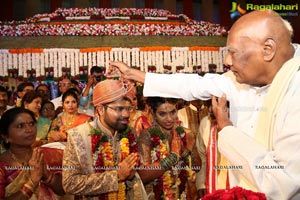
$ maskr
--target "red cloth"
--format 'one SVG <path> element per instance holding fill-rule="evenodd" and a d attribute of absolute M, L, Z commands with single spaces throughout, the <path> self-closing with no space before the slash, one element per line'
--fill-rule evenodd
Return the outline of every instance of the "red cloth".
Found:
<path fill-rule="evenodd" d="M 51 148 L 47 147 L 41 147 L 41 149 L 43 153 L 45 163 L 49 166 L 48 169 L 51 170 L 52 173 L 57 172 L 58 172 L 62 171 L 62 167 L 63 151 L 62 149 Z"/>

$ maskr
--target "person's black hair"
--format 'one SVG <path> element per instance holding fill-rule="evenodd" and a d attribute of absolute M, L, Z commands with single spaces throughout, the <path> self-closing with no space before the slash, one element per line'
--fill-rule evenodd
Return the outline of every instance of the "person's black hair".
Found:
<path fill-rule="evenodd" d="M 90 74 L 93 74 L 94 72 L 99 73 L 103 73 L 104 71 L 105 70 L 101 67 L 97 66 L 92 66 L 90 70 Z"/>
<path fill-rule="evenodd" d="M 38 85 L 35 90 L 37 91 L 41 86 L 46 86 L 50 92 L 50 89 L 48 85 L 46 84 L 42 84 L 42 83 Z"/>
<path fill-rule="evenodd" d="M 40 87 L 44 86 L 47 87 L 47 88 L 49 92 L 49 98 L 51 99 L 52 98 L 51 95 L 51 90 L 49 85 L 41 83 L 42 84 L 40 84 L 36 87 L 35 91 L 38 91 Z M 47 99 L 43 97 L 43 102 L 49 100 Z"/>
<path fill-rule="evenodd" d="M 4 87 L 0 85 L 0 92 L 4 92 L 8 95 L 6 96 L 9 96 L 8 90 Z"/>
<path fill-rule="evenodd" d="M 43 98 L 41 94 L 39 92 L 35 91 L 28 91 L 23 97 L 21 101 L 21 107 L 25 108 L 23 107 L 25 107 L 25 102 L 27 103 L 31 103 L 34 99 L 39 98 L 41 98 L 43 101 Z"/>
<path fill-rule="evenodd" d="M 71 83 L 75 85 L 79 86 L 79 82 L 77 80 L 71 79 Z"/>
<path fill-rule="evenodd" d="M 48 100 L 46 101 L 45 101 L 41 104 L 41 108 L 40 112 L 46 104 L 51 104 L 54 108 L 55 110 L 55 106 L 54 103 Z"/>
<path fill-rule="evenodd" d="M 24 82 L 20 83 L 17 87 L 17 92 L 22 92 L 23 91 L 25 87 L 30 86 L 32 86 L 34 89 L 34 84 L 31 82 Z"/>
<path fill-rule="evenodd" d="M 81 93 L 77 90 L 79 89 L 73 88 L 71 88 L 67 90 L 62 96 L 62 102 L 64 102 L 67 97 L 70 96 L 74 97 L 77 101 L 79 105 L 79 101 L 78 96 L 76 92 L 78 92 L 79 95 Z"/>
<path fill-rule="evenodd" d="M 155 97 L 147 97 L 146 102 L 150 107 L 153 111 L 154 113 L 156 112 L 158 107 L 163 104 L 166 103 L 170 103 L 176 105 L 177 108 L 177 103 L 178 99 L 172 98 Z"/>
<path fill-rule="evenodd" d="M 137 105 L 137 110 L 144 110 L 146 106 L 146 101 L 143 95 L 143 85 L 141 86 L 137 85 L 136 87 L 136 91 Z"/>
<path fill-rule="evenodd" d="M 1 118 L 0 121 L 0 128 L 1 126 L 0 132 L 2 140 L 6 137 L 8 137 L 9 133 L 8 130 L 10 126 L 16 119 L 19 114 L 25 113 L 29 114 L 34 122 L 35 123 L 37 122 L 35 116 L 33 112 L 27 109 L 20 107 L 17 107 L 10 109 L 5 112 L 4 113 Z M 10 145 L 10 144 L 4 141 L 2 141 L 3 143 L 3 147 L 6 149 L 8 149 Z"/>

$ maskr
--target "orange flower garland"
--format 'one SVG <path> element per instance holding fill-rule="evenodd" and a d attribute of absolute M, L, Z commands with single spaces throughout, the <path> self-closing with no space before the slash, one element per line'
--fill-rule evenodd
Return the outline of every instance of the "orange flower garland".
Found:
<path fill-rule="evenodd" d="M 112 147 L 106 135 L 98 130 L 94 128 L 91 132 L 92 137 L 91 138 L 93 156 L 94 162 L 94 166 L 95 172 L 103 172 L 104 169 L 108 170 L 117 169 L 116 162 L 115 164 Z M 120 162 L 125 158 L 132 152 L 137 152 L 137 145 L 135 136 L 129 126 L 123 133 L 119 133 L 120 149 L 121 158 Z M 118 183 L 118 192 L 112 192 L 105 194 L 100 195 L 101 199 L 113 200 L 120 199 L 126 199 L 126 186 L 124 181 Z"/>
<path fill-rule="evenodd" d="M 174 199 L 174 186 L 176 186 L 176 196 L 179 198 L 185 189 L 187 173 L 185 169 L 187 165 L 183 162 L 177 166 L 181 173 L 178 174 L 178 169 L 171 169 L 165 172 L 161 177 L 154 180 L 154 185 L 153 189 L 155 194 L 155 199 L 163 199 L 170 200 Z M 167 146 L 164 142 L 166 139 L 165 135 L 156 127 L 154 127 L 148 130 L 151 135 L 152 145 L 151 155 L 151 159 L 152 163 L 155 162 L 159 162 L 163 159 L 167 157 L 169 154 Z M 177 132 L 181 138 L 183 144 L 186 148 L 186 134 L 184 131 L 183 127 L 179 126 L 174 130 L 172 130 Z M 174 179 L 171 177 L 173 176 L 177 177 Z"/>

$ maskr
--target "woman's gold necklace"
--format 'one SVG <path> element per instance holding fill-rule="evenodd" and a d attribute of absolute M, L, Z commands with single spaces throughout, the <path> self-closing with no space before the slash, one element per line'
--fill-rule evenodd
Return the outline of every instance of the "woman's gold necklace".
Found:
<path fill-rule="evenodd" d="M 27 165 L 28 165 L 29 160 L 28 158 L 28 161 L 26 157 L 28 156 L 26 156 L 24 161 L 23 162 L 19 160 L 13 152 L 9 149 L 8 151 L 12 158 L 15 162 L 22 166 Z"/>
<path fill-rule="evenodd" d="M 64 118 L 64 125 L 65 123 L 68 127 L 72 126 L 75 120 L 75 115 L 72 114 L 68 116 L 70 116 L 69 119 L 65 113 Z"/>

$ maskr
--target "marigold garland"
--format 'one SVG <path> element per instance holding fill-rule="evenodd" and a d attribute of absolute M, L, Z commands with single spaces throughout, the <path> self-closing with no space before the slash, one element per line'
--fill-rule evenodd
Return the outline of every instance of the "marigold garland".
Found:
<path fill-rule="evenodd" d="M 106 135 L 97 129 L 91 129 L 91 143 L 94 163 L 93 165 L 96 173 L 100 173 L 106 170 L 111 170 L 117 167 L 114 159 L 112 147 Z M 130 154 L 130 153 L 137 152 L 137 145 L 136 138 L 131 128 L 129 127 L 123 132 L 118 134 L 119 138 L 119 141 L 121 158 L 120 162 Z M 99 198 L 104 199 L 110 200 L 121 199 L 126 199 L 126 187 L 125 182 L 118 182 L 118 192 L 112 192 L 100 195 Z"/>
<path fill-rule="evenodd" d="M 174 169 L 166 171 L 162 176 L 154 180 L 153 189 L 155 195 L 155 199 L 159 199 L 164 198 L 162 199 L 170 200 L 174 197 L 172 193 L 173 187 L 176 186 L 177 188 L 178 194 L 177 194 L 179 198 L 185 190 L 187 179 L 187 174 L 186 167 L 187 169 L 187 164 L 183 162 L 180 162 L 178 169 Z M 151 163 L 158 162 L 169 155 L 168 148 L 167 150 L 167 145 L 163 142 L 166 138 L 166 137 L 157 126 L 149 129 L 149 132 L 151 136 L 152 147 L 151 154 Z M 179 126 L 174 130 L 180 137 L 184 147 L 186 147 L 187 143 L 186 134 L 183 127 Z M 172 175 L 177 177 L 174 184 L 172 179 Z"/>

